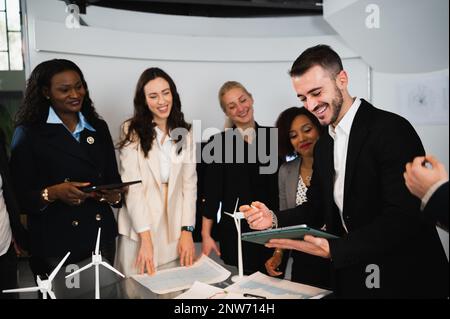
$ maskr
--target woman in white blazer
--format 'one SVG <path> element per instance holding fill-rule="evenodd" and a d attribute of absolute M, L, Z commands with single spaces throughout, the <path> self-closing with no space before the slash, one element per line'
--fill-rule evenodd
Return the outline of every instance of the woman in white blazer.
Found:
<path fill-rule="evenodd" d="M 180 100 L 174 81 L 160 68 L 149 68 L 143 72 L 138 81 L 134 98 L 134 116 L 122 125 L 122 138 L 119 144 L 120 154 L 120 170 L 123 181 L 142 180 L 142 183 L 130 186 L 125 197 L 125 203 L 118 213 L 119 243 L 116 263 L 123 273 L 128 276 L 146 271 L 150 274 L 154 273 L 157 266 L 180 258 L 181 265 L 192 265 L 195 257 L 195 251 L 192 233 L 195 224 L 196 186 L 197 182 L 195 152 L 195 145 L 191 131 L 191 125 L 185 122 Z"/>

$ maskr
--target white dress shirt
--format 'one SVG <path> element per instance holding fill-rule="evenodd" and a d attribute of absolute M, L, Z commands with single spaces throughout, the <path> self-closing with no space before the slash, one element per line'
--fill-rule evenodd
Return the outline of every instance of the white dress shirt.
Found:
<path fill-rule="evenodd" d="M 170 134 L 166 135 L 159 127 L 155 127 L 156 133 L 157 144 L 160 150 L 159 155 L 161 182 L 162 184 L 168 183 L 169 179 L 171 162 L 171 157 L 172 147 L 174 146 L 173 141 L 170 137 Z M 164 140 L 161 144 L 161 142 L 164 136 Z"/>
<path fill-rule="evenodd" d="M 343 218 L 344 196 L 345 175 L 349 136 L 354 118 L 360 106 L 361 102 L 360 98 L 355 98 L 353 103 L 348 111 L 340 121 L 336 127 L 329 125 L 329 133 L 334 141 L 334 168 L 335 172 L 334 185 L 334 200 L 339 210 L 343 227 L 347 232 L 347 229 Z"/>
<path fill-rule="evenodd" d="M 3 194 L 3 180 L 0 174 L 0 256 L 4 255 L 8 250 L 11 244 L 12 238 L 12 233 L 10 225 L 9 216 Z"/>

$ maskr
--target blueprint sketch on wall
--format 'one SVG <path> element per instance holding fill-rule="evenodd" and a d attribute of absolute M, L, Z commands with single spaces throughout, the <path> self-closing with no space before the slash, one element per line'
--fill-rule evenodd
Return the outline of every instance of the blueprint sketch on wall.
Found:
<path fill-rule="evenodd" d="M 398 84 L 398 101 L 401 115 L 408 119 L 412 124 L 425 125 L 448 125 L 449 109 L 449 79 L 448 75 L 438 74 L 429 74 L 421 77 L 416 77 Z"/>

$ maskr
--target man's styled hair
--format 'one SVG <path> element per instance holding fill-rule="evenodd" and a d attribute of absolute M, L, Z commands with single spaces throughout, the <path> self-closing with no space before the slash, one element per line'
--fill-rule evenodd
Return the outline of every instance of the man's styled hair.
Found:
<path fill-rule="evenodd" d="M 316 46 L 308 48 L 297 58 L 293 64 L 289 73 L 291 77 L 300 76 L 307 72 L 311 68 L 317 65 L 328 71 L 333 78 L 336 77 L 339 72 L 343 70 L 342 61 L 338 54 L 328 45 L 321 44 Z"/>

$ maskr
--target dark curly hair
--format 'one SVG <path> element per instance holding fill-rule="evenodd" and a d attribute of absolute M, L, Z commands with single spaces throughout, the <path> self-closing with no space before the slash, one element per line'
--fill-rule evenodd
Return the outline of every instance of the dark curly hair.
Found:
<path fill-rule="evenodd" d="M 90 99 L 88 87 L 81 70 L 74 62 L 64 59 L 52 59 L 41 63 L 35 67 L 28 79 L 24 98 L 15 116 L 15 126 L 24 125 L 32 125 L 46 122 L 51 104 L 50 100 L 45 97 L 43 92 L 45 87 L 50 89 L 52 79 L 54 75 L 66 71 L 75 71 L 79 76 L 86 93 L 82 102 L 81 112 L 86 119 L 92 126 L 96 127 L 100 117 L 96 112 L 91 99 Z"/>
<path fill-rule="evenodd" d="M 184 128 L 190 131 L 191 125 L 184 120 L 184 115 L 181 110 L 181 101 L 175 84 L 172 78 L 165 72 L 161 69 L 154 67 L 145 70 L 141 75 L 137 83 L 134 98 L 134 116 L 123 123 L 129 122 L 128 130 L 122 140 L 118 143 L 118 147 L 120 148 L 135 140 L 132 138 L 135 133 L 139 138 L 141 147 L 146 158 L 151 149 L 153 141 L 156 137 L 155 124 L 153 121 L 153 114 L 148 107 L 144 91 L 144 87 L 148 82 L 157 78 L 161 78 L 167 81 L 172 95 L 172 108 L 169 116 L 167 120 L 167 126 L 169 131 L 178 128 Z M 177 137 L 173 137 L 177 142 L 183 138 L 177 135 Z"/>
<path fill-rule="evenodd" d="M 290 141 L 289 135 L 289 131 L 292 123 L 296 117 L 300 115 L 304 115 L 308 117 L 313 125 L 315 126 L 319 133 L 319 137 L 323 133 L 324 127 L 320 125 L 320 123 L 317 118 L 304 107 L 290 107 L 281 113 L 276 121 L 275 125 L 278 129 L 278 139 L 279 157 L 284 160 L 288 156 L 295 156 L 295 151 Z"/>

